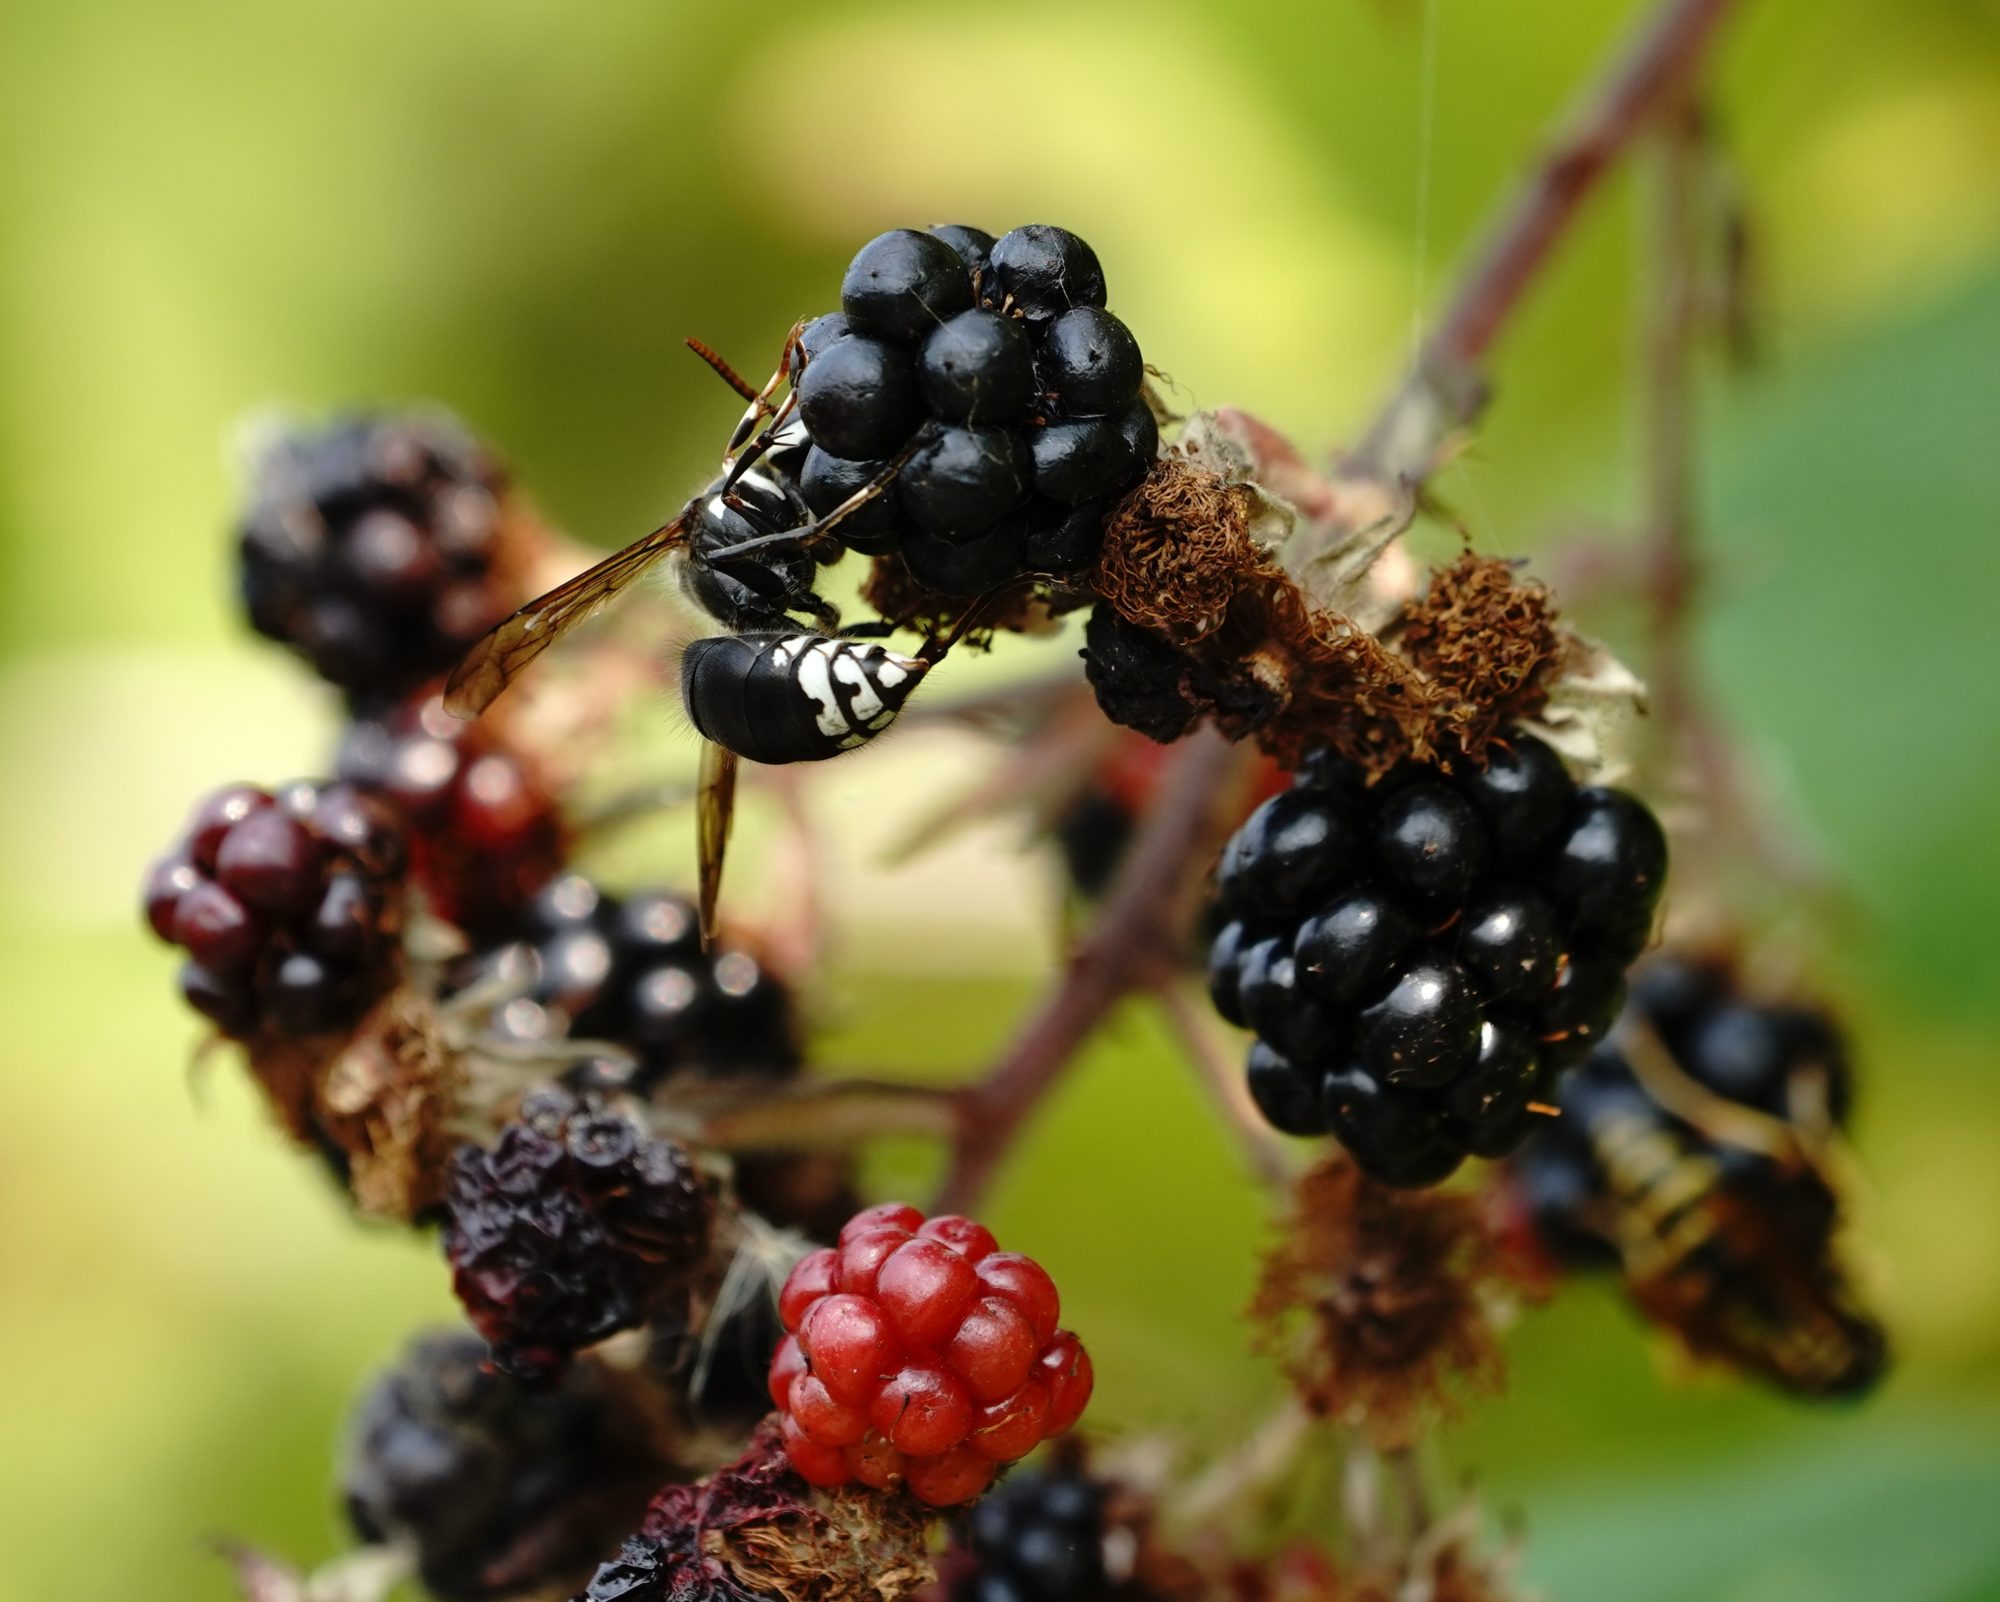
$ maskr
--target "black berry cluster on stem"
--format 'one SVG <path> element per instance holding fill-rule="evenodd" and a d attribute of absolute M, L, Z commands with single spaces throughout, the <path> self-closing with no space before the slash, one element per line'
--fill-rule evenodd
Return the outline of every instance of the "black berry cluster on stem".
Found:
<path fill-rule="evenodd" d="M 156 935 L 188 953 L 179 980 L 184 998 L 232 1039 L 248 1040 L 266 1033 L 296 1038 L 339 1030 L 352 1024 L 398 979 L 407 853 L 402 828 L 388 808 L 349 785 L 299 782 L 273 792 L 245 784 L 225 787 L 199 802 L 180 841 L 150 869 L 144 891 L 145 914 Z"/>
<path fill-rule="evenodd" d="M 1211 947 L 1208 980 L 1219 1012 L 1258 1034 L 1247 1065 L 1250 1094 L 1273 1126 L 1295 1135 L 1334 1134 L 1369 1174 L 1388 1184 L 1427 1185 L 1447 1177 L 1467 1155 L 1502 1156 L 1527 1137 L 1558 1073 L 1602 1039 L 1623 1001 L 1625 968 L 1648 942 L 1667 864 L 1666 839 L 1649 809 L 1627 791 L 1574 784 L 1549 746 L 1518 730 L 1494 745 L 1483 764 L 1405 765 L 1369 787 L 1358 768 L 1324 752 L 1304 766 L 1291 789 L 1256 810 L 1226 847 L 1218 881 L 1224 922 Z"/>
<path fill-rule="evenodd" d="M 505 478 L 497 462 L 453 420 L 433 413 L 350 416 L 322 427 L 290 429 L 269 439 L 252 463 L 248 500 L 238 531 L 238 582 L 245 614 L 255 631 L 290 648 L 358 707 L 395 702 L 447 671 L 469 646 L 518 602 L 506 545 Z"/>
<path fill-rule="evenodd" d="M 1089 244 L 1061 228 L 1033 224 L 995 238 L 964 226 L 886 232 L 861 248 L 843 278 L 841 310 L 808 323 L 796 347 L 794 379 L 801 417 L 813 443 L 799 474 L 806 503 L 822 517 L 863 487 L 886 479 L 888 491 L 843 520 L 836 533 L 849 548 L 877 555 L 896 552 L 922 588 L 949 596 L 977 595 L 1028 574 L 1074 574 L 1095 560 L 1109 506 L 1143 476 L 1158 451 L 1157 427 L 1143 393 L 1145 368 L 1137 340 L 1106 306 L 1105 276 Z"/>

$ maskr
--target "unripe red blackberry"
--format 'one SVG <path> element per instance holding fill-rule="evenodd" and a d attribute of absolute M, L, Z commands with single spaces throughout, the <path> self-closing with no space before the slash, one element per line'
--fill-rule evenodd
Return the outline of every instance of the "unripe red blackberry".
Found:
<path fill-rule="evenodd" d="M 407 1546 L 427 1591 L 450 1602 L 468 1602 L 583 1584 L 597 1556 L 637 1523 L 658 1480 L 670 1470 L 647 1445 L 642 1422 L 602 1369 L 578 1364 L 556 1389 L 532 1392 L 486 1366 L 486 1343 L 467 1331 L 437 1331 L 414 1340 L 399 1362 L 379 1375 L 354 1410 L 339 1476 L 348 1521 L 362 1542 Z"/>
<path fill-rule="evenodd" d="M 145 916 L 156 934 L 189 954 L 180 979 L 183 996 L 230 1037 L 245 1041 L 266 1032 L 293 1037 L 336 1031 L 353 1023 L 396 982 L 402 970 L 400 943 L 407 853 L 404 834 L 392 811 L 348 784 L 293 784 L 275 795 L 248 785 L 229 786 L 198 805 L 183 837 L 149 872 L 144 889 Z"/>
<path fill-rule="evenodd" d="M 438 414 L 385 414 L 341 419 L 322 427 L 292 429 L 270 440 L 254 461 L 239 536 L 239 585 L 247 617 L 256 631 L 291 648 L 359 707 L 399 700 L 447 670 L 477 638 L 522 600 L 514 574 L 502 468 L 454 421 Z"/>
<path fill-rule="evenodd" d="M 877 480 L 907 451 L 890 492 L 840 525 L 843 543 L 875 555 L 899 549 L 912 580 L 925 589 L 952 596 L 977 595 L 1033 573 L 1078 573 L 1096 560 L 1109 505 L 1145 475 L 1158 449 L 1157 426 L 1143 396 L 1144 363 L 1131 331 L 1104 308 L 1103 276 L 1087 244 L 1056 228 L 1022 228 L 996 241 L 977 230 L 947 226 L 924 234 L 898 229 L 871 242 L 853 259 L 843 284 L 843 311 L 808 323 L 794 347 L 793 377 L 802 422 L 813 443 L 801 488 L 814 511 L 823 516 L 860 488 Z"/>
<path fill-rule="evenodd" d="M 591 1100 L 559 1089 L 532 1095 L 490 1150 L 462 1147 L 453 1167 L 443 1242 L 458 1297 L 501 1369 L 527 1383 L 547 1383 L 559 1375 L 573 1354 L 620 1330 L 639 1327 L 659 1298 L 684 1283 L 705 1259 L 713 1202 L 682 1150 Z"/>
<path fill-rule="evenodd" d="M 1238 830 L 1223 854 L 1218 885 L 1224 922 L 1210 950 L 1209 985 L 1225 1018 L 1246 1023 L 1262 1037 L 1250 1065 L 1252 1095 L 1276 1127 L 1301 1135 L 1329 1128 L 1372 1176 L 1393 1184 L 1433 1184 L 1469 1154 L 1500 1155 L 1524 1140 L 1556 1073 L 1601 1040 L 1622 1002 L 1624 966 L 1648 937 L 1666 866 L 1665 838 L 1644 803 L 1618 790 L 1576 788 L 1546 745 L 1519 731 L 1496 744 L 1483 768 L 1461 761 L 1451 772 L 1410 763 L 1371 789 L 1358 770 L 1323 752 L 1306 765 L 1291 791 L 1265 802 Z"/>
<path fill-rule="evenodd" d="M 438 915 L 481 941 L 497 938 L 516 924 L 536 893 L 561 870 L 569 849 L 569 832 L 537 762 L 511 747 L 488 723 L 453 719 L 434 697 L 353 721 L 344 733 L 336 761 L 336 775 L 385 800 L 405 822 L 410 845 L 412 875 Z"/>
<path fill-rule="evenodd" d="M 939 1507 L 973 1499 L 999 1469 L 1076 1423 L 1093 1388 L 1089 1360 L 1077 1338 L 1058 1327 L 1060 1304 L 1053 1282 L 1030 1258 L 997 1251 L 991 1234 L 965 1218 L 924 1216 L 904 1204 L 884 1204 L 859 1213 L 842 1229 L 840 1245 L 811 1253 L 797 1265 L 781 1293 L 778 1310 L 789 1334 L 772 1365 L 771 1391 L 785 1416 L 787 1456 L 810 1484 L 831 1488 L 856 1480 L 883 1490 L 902 1483 L 920 1500 Z"/>
<path fill-rule="evenodd" d="M 1851 1071 L 1838 1029 L 1817 1009 L 1751 1000 L 1724 965 L 1663 955 L 1638 970 L 1626 1018 L 1560 1088 L 1558 1119 L 1536 1120 L 1532 1138 L 1509 1162 L 1510 1187 L 1542 1252 L 1572 1268 L 1623 1267 L 1634 1300 L 1703 1355 L 1716 1356 L 1806 1395 L 1846 1395 L 1872 1386 L 1887 1362 L 1881 1328 L 1854 1304 L 1835 1252 L 1840 1204 L 1822 1169 L 1804 1154 L 1845 1121 L 1851 1101 Z M 1632 1052 L 1664 1052 L 1667 1066 L 1715 1098 L 1796 1130 L 1798 1147 L 1733 1138 L 1761 1127 L 1702 1117 L 1699 1102 L 1659 1099 L 1657 1072 L 1636 1072 Z"/>

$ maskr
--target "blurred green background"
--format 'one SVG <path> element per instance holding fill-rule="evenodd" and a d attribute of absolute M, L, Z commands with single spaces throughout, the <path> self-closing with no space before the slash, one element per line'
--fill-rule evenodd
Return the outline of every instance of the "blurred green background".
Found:
<path fill-rule="evenodd" d="M 696 332 L 752 371 L 795 317 L 831 306 L 845 256 L 880 227 L 937 220 L 1066 222 L 1095 242 L 1119 309 L 1194 404 L 1241 403 L 1318 446 L 1348 435 L 1384 388 L 1482 212 L 1632 9 L 1624 0 L 1482 0 L 753 7 L 674 0 L 24 3 L 0 12 L 0 966 L 7 989 L 0 1226 L 0 1596 L 226 1594 L 200 1537 L 226 1530 L 313 1560 L 335 1549 L 328 1457 L 350 1393 L 448 1294 L 431 1243 L 352 1226 L 306 1162 L 270 1139 L 234 1063 L 185 1070 L 195 1031 L 131 908 L 138 871 L 202 788 L 323 766 L 332 714 L 289 662 L 250 647 L 228 604 L 229 432 L 253 408 L 435 397 L 499 444 L 551 515 L 589 541 L 620 544 L 698 482 L 736 408 L 678 342 Z M 1760 371 L 1707 397 L 1705 502 L 1717 583 L 1701 636 L 1711 682 L 1803 837 L 1853 893 L 1821 973 L 1861 1039 L 1868 1270 L 1900 1348 L 1895 1379 L 1860 1408 L 1815 1412 L 1722 1380 L 1674 1375 L 1608 1291 L 1584 1287 L 1517 1326 L 1509 1394 L 1469 1410 L 1447 1451 L 1528 1545 L 1528 1572 L 1566 1602 L 1965 1602 L 2000 1595 L 2000 704 L 2000 11 L 1994 0 L 1749 0 L 1719 55 L 1717 110 L 1753 211 L 1768 344 Z M 1131 1010 L 1097 1043 L 1036 1126 L 991 1209 L 1000 1233 L 1050 1262 L 1100 1360 L 1100 1424 L 1225 1444 L 1276 1390 L 1238 1323 L 1263 1210 L 1149 1013 Z M 1485 549 L 1536 552 L 1566 533 L 1617 543 L 1630 523 L 1635 191 L 1620 180 L 1596 204 L 1500 348 L 1491 427 L 1439 486 Z M 857 850 L 841 880 L 845 940 L 814 994 L 832 1059 L 953 1075 L 997 1049 L 1049 959 L 1050 885 L 999 830 L 888 878 Z M 915 738 L 842 768 L 819 792 L 829 832 L 861 839 L 878 806 L 954 784 L 961 758 Z M 914 1183 L 922 1153 L 880 1153 L 883 1186 Z"/>

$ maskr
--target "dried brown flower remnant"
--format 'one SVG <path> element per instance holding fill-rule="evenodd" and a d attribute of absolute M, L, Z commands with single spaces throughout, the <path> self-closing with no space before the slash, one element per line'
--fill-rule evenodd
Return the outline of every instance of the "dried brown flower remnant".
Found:
<path fill-rule="evenodd" d="M 669 1485 L 656 1496 L 640 1534 L 625 1542 L 617 1558 L 601 1566 L 583 1595 L 583 1602 L 742 1602 L 752 1598 L 797 1602 L 895 1602 L 931 1581 L 934 1573 L 926 1551 L 930 1516 L 919 1504 L 898 1494 L 852 1491 L 831 1495 L 815 1492 L 791 1469 L 783 1453 L 776 1424 L 766 1421 L 742 1457 L 694 1485 Z"/>
<path fill-rule="evenodd" d="M 1107 517 L 1098 563 L 1091 577 L 1092 588 L 1128 620 L 1184 646 L 1207 638 L 1225 626 L 1237 595 L 1274 571 L 1269 556 L 1250 539 L 1252 492 L 1245 486 L 1170 455 L 1157 461 L 1143 482 Z"/>
<path fill-rule="evenodd" d="M 1335 1155 L 1301 1177 L 1282 1241 L 1270 1254 L 1249 1313 L 1261 1329 L 1260 1345 L 1277 1353 L 1304 1404 L 1314 1413 L 1364 1429 L 1383 1448 L 1407 1444 L 1426 1413 L 1451 1406 L 1453 1386 L 1490 1388 L 1498 1381 L 1501 1359 L 1493 1317 L 1501 1267 L 1476 1200 L 1451 1194 L 1392 1190 L 1369 1181 L 1346 1158 Z"/>
<path fill-rule="evenodd" d="M 1329 748 L 1377 773 L 1404 759 L 1480 750 L 1503 723 L 1538 710 L 1566 646 L 1546 590 L 1517 580 L 1508 563 L 1469 555 L 1434 577 L 1428 593 L 1385 619 L 1357 576 L 1348 586 L 1367 620 L 1317 603 L 1281 561 L 1279 550 L 1293 513 L 1245 478 L 1206 430 L 1164 456 L 1109 517 L 1092 586 L 1129 632 L 1141 632 L 1162 660 L 1130 673 L 1107 661 L 1091 675 L 1110 716 L 1164 740 L 1203 715 L 1234 739 L 1253 737 L 1278 761 L 1292 766 L 1308 751 Z M 1171 691 L 1171 716 L 1161 711 L 1162 686 Z M 1134 646 L 1124 652 L 1136 662 L 1148 654 Z"/>
<path fill-rule="evenodd" d="M 1550 670 L 1559 664 L 1567 647 L 1549 592 L 1539 584 L 1518 580 L 1512 563 L 1467 552 L 1451 567 L 1434 573 L 1425 596 L 1405 604 L 1398 643 L 1412 665 L 1436 686 L 1443 716 L 1451 725 L 1459 747 L 1479 752 L 1501 726 L 1538 712 L 1546 699 Z"/>

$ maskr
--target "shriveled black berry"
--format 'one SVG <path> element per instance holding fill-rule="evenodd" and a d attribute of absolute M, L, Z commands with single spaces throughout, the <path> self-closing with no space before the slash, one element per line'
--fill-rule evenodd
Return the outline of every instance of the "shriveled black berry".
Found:
<path fill-rule="evenodd" d="M 1037 371 L 1042 389 L 1053 394 L 1059 412 L 1070 417 L 1104 416 L 1122 412 L 1137 395 L 1144 376 L 1144 361 L 1137 341 L 1122 321 L 1103 309 L 1084 305 L 1055 316 L 1042 333 Z"/>
<path fill-rule="evenodd" d="M 1371 1072 L 1394 1086 L 1423 1089 L 1449 1084 L 1466 1072 L 1476 1060 L 1480 1047 L 1482 1015 L 1465 973 L 1454 965 L 1425 962 L 1406 968 L 1383 998 L 1360 1011 L 1357 1043 L 1362 1060 Z"/>
<path fill-rule="evenodd" d="M 1006 517 L 966 540 L 915 530 L 905 540 L 902 553 L 906 569 L 918 584 L 942 596 L 960 597 L 983 594 L 1007 584 L 1020 575 L 1026 534 L 1019 517 Z"/>
<path fill-rule="evenodd" d="M 1021 420 L 1032 404 L 1037 390 L 1033 346 L 1021 322 L 980 308 L 962 312 L 934 329 L 922 344 L 917 370 L 924 397 L 934 414 L 948 421 L 1003 425 Z"/>
<path fill-rule="evenodd" d="M 642 1517 L 651 1488 L 669 1469 L 646 1439 L 644 1426 L 604 1370 L 581 1364 L 555 1390 L 530 1391 L 486 1367 L 486 1344 L 469 1332 L 439 1331 L 420 1338 L 372 1384 L 353 1411 L 339 1482 L 349 1523 L 366 1544 L 402 1544 L 410 1550 L 427 1591 L 447 1602 L 474 1602 L 531 1592 L 571 1590 L 583 1584 L 594 1560 Z"/>
<path fill-rule="evenodd" d="M 1034 487 L 1038 493 L 1065 504 L 1077 504 L 1116 495 L 1133 484 L 1143 471 L 1136 440 L 1126 432 L 1126 418 L 1097 417 L 1073 421 L 1055 422 L 1031 431 Z"/>
<path fill-rule="evenodd" d="M 1352 1007 L 1374 999 L 1419 936 L 1418 926 L 1393 901 L 1373 890 L 1357 890 L 1340 897 L 1300 926 L 1294 949 L 1300 985 L 1333 1006 Z"/>
<path fill-rule="evenodd" d="M 1162 637 L 1124 619 L 1106 602 L 1094 607 L 1086 624 L 1083 654 L 1087 677 L 1106 716 L 1114 722 L 1133 729 L 1164 745 L 1178 739 L 1194 721 L 1200 709 L 1188 698 L 1185 685 L 1194 664 Z"/>
<path fill-rule="evenodd" d="M 856 460 L 888 459 L 901 451 L 922 419 L 921 399 L 910 354 L 880 340 L 851 333 L 828 344 L 805 368 L 796 389 L 801 417 L 814 443 L 833 455 Z"/>
<path fill-rule="evenodd" d="M 1540 739 L 1515 731 L 1489 748 L 1485 767 L 1463 776 L 1459 785 L 1484 818 L 1499 859 L 1511 865 L 1526 864 L 1549 842 L 1567 812 L 1575 788 L 1556 753 Z"/>
<path fill-rule="evenodd" d="M 987 268 L 995 241 L 994 236 L 978 228 L 960 224 L 936 225 L 927 231 L 942 240 L 956 252 L 969 273 L 983 275 Z"/>
<path fill-rule="evenodd" d="M 1556 978 L 1562 954 L 1563 934 L 1553 911 L 1539 896 L 1515 891 L 1484 899 L 1467 911 L 1456 947 L 1457 960 L 1472 976 L 1482 995 L 1491 1002 L 1518 996 L 1536 997 L 1546 994 Z"/>
<path fill-rule="evenodd" d="M 1579 789 L 1551 850 L 1548 874 L 1550 892 L 1571 918 L 1584 925 L 1620 929 L 1630 924 L 1635 913 L 1649 912 L 1660 896 L 1667 864 L 1667 842 L 1658 821 L 1644 804 L 1624 791 L 1603 787 Z"/>
<path fill-rule="evenodd" d="M 841 283 L 841 308 L 853 328 L 866 335 L 909 347 L 921 340 L 942 321 L 972 306 L 972 286 L 967 268 L 952 245 L 934 235 L 899 228 L 875 237 L 854 256 Z"/>
<path fill-rule="evenodd" d="M 1454 1142 L 1445 1127 L 1443 1115 L 1429 1099 L 1387 1083 L 1364 1067 L 1354 1066 L 1327 1073 L 1322 1082 L 1323 1107 L 1330 1126 L 1366 1174 L 1388 1185 L 1409 1186 L 1432 1184 L 1450 1175 L 1463 1159 L 1463 1147 Z"/>
<path fill-rule="evenodd" d="M 527 1383 L 548 1383 L 560 1374 L 573 1354 L 619 1330 L 638 1326 L 656 1300 L 699 1267 L 707 1249 L 711 1202 L 683 1152 L 672 1143 L 636 1132 L 626 1141 L 609 1143 L 598 1107 L 565 1091 L 543 1091 L 530 1098 L 490 1151 L 464 1147 L 453 1164 L 443 1242 L 458 1297 L 500 1368 Z"/>
<path fill-rule="evenodd" d="M 1377 859 L 1401 887 L 1429 903 L 1444 904 L 1461 901 L 1483 874 L 1488 856 L 1487 836 L 1475 810 L 1458 792 L 1442 782 L 1426 781 L 1406 787 L 1386 800 L 1376 823 L 1375 848 Z"/>
<path fill-rule="evenodd" d="M 812 511 L 823 517 L 835 511 L 851 497 L 877 481 L 891 466 L 890 460 L 858 461 L 836 456 L 815 445 L 809 448 L 800 471 L 799 491 Z M 878 494 L 842 519 L 834 532 L 844 545 L 863 554 L 877 554 L 895 548 L 907 530 L 892 481 Z"/>
<path fill-rule="evenodd" d="M 1049 225 L 1029 225 L 1009 231 L 996 242 L 990 251 L 991 281 L 987 294 L 1004 298 L 1006 305 L 1033 322 L 1047 321 L 1074 307 L 1103 307 L 1106 299 L 1105 279 L 1095 253 L 1082 239 L 1066 230 Z"/>
<path fill-rule="evenodd" d="M 1027 500 L 1032 468 L 1025 442 L 1018 431 L 1004 428 L 931 425 L 897 479 L 897 492 L 903 511 L 918 528 L 933 534 L 968 537 L 990 527 Z"/>
<path fill-rule="evenodd" d="M 1275 919 L 1289 918 L 1319 905 L 1327 895 L 1351 877 L 1361 840 L 1359 821 L 1342 802 L 1321 792 L 1290 790 L 1269 798 L 1251 814 L 1225 849 L 1218 880 L 1225 903 L 1242 916 Z"/>

